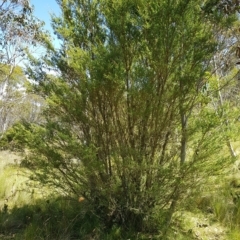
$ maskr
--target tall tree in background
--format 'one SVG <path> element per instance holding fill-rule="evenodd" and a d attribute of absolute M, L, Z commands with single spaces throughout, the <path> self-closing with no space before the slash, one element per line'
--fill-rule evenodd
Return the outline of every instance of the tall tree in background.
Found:
<path fill-rule="evenodd" d="M 29 88 L 32 88 L 27 78 L 24 73 L 22 67 L 16 66 L 11 70 L 12 66 L 6 65 L 5 66 L 1 66 L 0 79 L 6 81 L 6 77 L 7 75 L 7 84 L 5 83 L 4 91 L 2 91 L 0 101 L 0 136 L 4 134 L 8 128 L 15 124 L 16 122 L 24 120 L 30 122 L 36 122 L 40 123 L 40 115 L 41 109 L 44 104 L 44 100 L 40 96 L 36 94 L 31 92 Z"/>
<path fill-rule="evenodd" d="M 31 105 L 30 94 L 28 97 L 25 90 L 26 88 L 27 79 L 23 72 L 24 58 L 26 61 L 26 53 L 30 46 L 32 46 L 31 51 L 34 50 L 33 46 L 40 43 L 43 36 L 42 30 L 41 28 L 43 24 L 32 15 L 32 9 L 29 4 L 29 0 L 5 0 L 0 2 L 0 80 L 0 136 L 14 123 L 22 118 L 31 119 L 29 111 L 33 110 L 32 114 L 36 115 L 35 111 L 39 111 L 38 107 L 42 104 L 42 100 L 35 95 L 32 95 L 34 98 Z M 36 103 L 37 97 L 38 99 L 38 103 Z"/>
<path fill-rule="evenodd" d="M 239 86 L 238 72 L 239 70 L 237 66 L 238 64 L 240 55 L 238 54 L 239 44 L 239 39 L 238 35 L 239 29 L 239 21 L 237 21 L 228 28 L 222 28 L 217 21 L 214 21 L 213 20 L 212 26 L 215 37 L 218 43 L 218 47 L 216 52 L 212 60 L 212 80 L 213 88 L 209 89 L 211 91 L 215 91 L 216 93 L 215 97 L 212 96 L 212 102 L 213 106 L 216 110 L 216 112 L 224 118 L 225 124 L 228 128 L 226 130 L 230 133 L 226 139 L 227 144 L 232 156 L 236 158 L 236 153 L 230 140 L 234 140 L 236 135 L 238 135 L 238 124 L 236 124 L 239 114 L 238 96 Z M 214 5 L 210 0 L 206 5 L 210 8 L 207 12 L 211 15 L 216 14 L 220 12 L 223 13 L 215 19 L 218 21 L 219 17 L 226 20 L 234 13 L 239 13 L 240 9 L 240 1 L 235 1 L 231 2 L 231 1 L 220 0 L 215 7 L 215 13 L 214 12 Z M 229 131 L 229 129 L 234 129 L 234 131 Z M 235 132 L 235 136 L 231 133 Z"/>
<path fill-rule="evenodd" d="M 29 4 L 28 0 L 5 0 L 1 1 L 0 8 L 0 43 L 1 47 L 0 54 L 1 68 L 5 65 L 11 66 L 9 74 L 13 71 L 14 67 L 19 64 L 19 62 L 23 60 L 24 52 L 28 47 L 28 46 L 36 44 L 36 40 L 40 40 L 42 23 L 37 20 L 32 14 L 32 9 Z"/>
<path fill-rule="evenodd" d="M 217 4 L 202 8 L 202 1 L 185 0 L 181 1 L 133 0 L 110 1 L 58 0 L 63 15 L 54 18 L 53 23 L 57 35 L 62 42 L 62 48 L 58 51 L 49 46 L 45 62 L 34 61 L 38 66 L 28 73 L 39 83 L 39 91 L 46 97 L 48 105 L 45 111 L 46 123 L 41 125 L 33 124 L 17 125 L 16 129 L 21 132 L 20 141 L 28 147 L 31 154 L 27 157 L 37 179 L 56 188 L 65 195 L 76 197 L 82 195 L 91 205 L 96 213 L 108 227 L 118 224 L 127 228 L 133 228 L 139 231 L 149 230 L 148 221 L 156 208 L 161 217 L 163 239 L 178 202 L 186 197 L 193 185 L 204 182 L 209 174 L 213 175 L 223 168 L 229 157 L 222 154 L 221 150 L 226 138 L 225 124 L 222 118 L 210 104 L 212 95 L 205 94 L 204 87 L 206 79 L 206 72 L 211 72 L 213 57 L 219 46 L 212 30 L 213 21 L 220 17 L 219 27 L 226 28 L 235 20 L 230 14 L 221 19 L 225 14 Z M 58 73 L 55 77 L 46 74 L 46 67 L 51 68 Z"/>

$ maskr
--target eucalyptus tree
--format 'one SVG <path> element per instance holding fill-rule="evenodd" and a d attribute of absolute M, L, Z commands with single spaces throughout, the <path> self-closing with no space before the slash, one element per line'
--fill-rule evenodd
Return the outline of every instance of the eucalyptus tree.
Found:
<path fill-rule="evenodd" d="M 212 22 L 212 31 L 218 44 L 218 47 L 212 59 L 212 73 L 207 76 L 211 78 L 208 91 L 212 91 L 212 104 L 215 109 L 224 119 L 226 125 L 229 133 L 226 139 L 227 144 L 232 156 L 236 158 L 236 153 L 232 145 L 231 140 L 235 140 L 238 135 L 238 124 L 236 124 L 239 114 L 239 108 L 238 104 L 239 100 L 239 93 L 238 95 L 239 87 L 239 70 L 238 66 L 239 62 L 239 39 L 238 35 L 239 29 L 239 20 L 228 26 L 228 28 L 223 28 L 219 21 L 226 25 L 230 19 L 235 18 L 240 11 L 240 2 L 238 1 L 218 0 L 220 1 L 207 1 L 208 10 L 205 9 L 208 14 L 217 16 L 216 20 Z"/>
<path fill-rule="evenodd" d="M 221 152 L 225 135 L 223 120 L 209 103 L 211 98 L 204 90 L 207 72 L 211 72 L 211 64 L 218 45 L 211 26 L 216 17 L 207 11 L 211 8 L 221 15 L 214 7 L 219 6 L 213 4 L 204 8 L 202 2 L 197 0 L 170 0 L 166 1 L 152 0 L 100 0 L 58 0 L 62 13 L 60 17 L 54 17 L 53 22 L 54 29 L 63 46 L 58 51 L 48 44 L 48 56 L 42 60 L 32 60 L 35 64 L 29 74 L 39 82 L 38 89 L 47 100 L 48 104 L 45 110 L 45 123 L 40 125 L 32 124 L 17 125 L 16 128 L 20 133 L 15 137 L 29 148 L 28 161 L 29 165 L 34 171 L 34 177 L 43 183 L 54 187 L 63 194 L 74 197 L 83 196 L 106 225 L 111 228 L 115 224 L 143 231 L 156 226 L 147 224 L 156 209 L 160 215 L 163 239 L 178 202 L 185 198 L 195 184 L 202 182 L 209 174 L 213 175 L 223 168 L 227 156 Z M 57 76 L 50 76 L 45 72 L 46 68 L 54 70 Z M 228 27 L 231 23 L 227 17 L 221 27 Z"/>
<path fill-rule="evenodd" d="M 35 93 L 33 93 L 28 89 L 31 87 L 29 82 L 22 68 L 16 65 L 13 70 L 10 69 L 13 67 L 5 65 L 6 66 L 1 66 L 0 79 L 4 79 L 8 75 L 10 71 L 13 71 L 8 77 L 8 83 L 3 91 L 2 91 L 0 99 L 0 137 L 6 132 L 6 130 L 17 122 L 23 120 L 30 122 L 39 122 L 40 124 L 41 119 L 40 115 L 41 109 L 44 105 L 44 101 L 42 97 L 41 97 Z"/>
<path fill-rule="evenodd" d="M 8 127 L 12 125 L 15 121 L 26 117 L 26 111 L 20 111 L 25 108 L 26 98 L 26 91 L 27 78 L 23 70 L 24 63 L 28 50 L 34 51 L 34 46 L 41 43 L 44 36 L 42 29 L 43 23 L 41 22 L 32 15 L 32 8 L 30 5 L 28 0 L 5 0 L 0 2 L 0 135 L 4 133 Z M 39 98 L 38 104 L 43 101 Z M 33 107 L 34 103 L 32 106 L 36 111 L 37 106 Z M 35 94 L 35 101 L 37 97 Z M 32 101 L 28 101 L 29 104 Z"/>

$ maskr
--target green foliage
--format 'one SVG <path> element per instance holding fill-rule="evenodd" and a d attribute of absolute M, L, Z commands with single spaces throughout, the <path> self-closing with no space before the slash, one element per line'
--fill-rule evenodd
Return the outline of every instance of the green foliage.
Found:
<path fill-rule="evenodd" d="M 161 1 L 151 0 L 147 2 L 131 0 L 113 1 L 104 0 L 98 1 L 59 1 L 62 11 L 62 16 L 53 20 L 53 24 L 58 36 L 64 43 L 59 51 L 50 48 L 43 64 L 37 61 L 31 71 L 31 76 L 39 81 L 38 90 L 48 101 L 44 112 L 45 120 L 42 124 L 31 124 L 15 125 L 9 134 L 16 143 L 29 151 L 25 162 L 34 171 L 32 178 L 50 186 L 68 197 L 84 197 L 92 208 L 94 214 L 103 227 L 117 238 L 121 233 L 120 229 L 136 232 L 152 233 L 158 235 L 160 230 L 164 239 L 179 201 L 187 197 L 193 186 L 206 183 L 209 175 L 213 176 L 221 172 L 231 159 L 229 154 L 222 154 L 222 148 L 229 136 L 229 132 L 222 114 L 216 110 L 210 100 L 217 97 L 210 92 L 204 93 L 202 87 L 206 80 L 206 72 L 211 72 L 211 61 L 216 50 L 219 46 L 212 30 L 213 23 L 204 16 L 201 8 L 202 2 L 189 0 L 179 1 Z M 149 219 L 154 219 L 155 208 L 160 214 L 159 226 L 146 224 Z M 46 67 L 58 71 L 57 77 L 50 77 L 45 71 Z M 215 79 L 212 77 L 210 87 L 215 91 Z"/>
<path fill-rule="evenodd" d="M 233 230 L 229 233 L 229 236 L 228 234 L 229 239 L 234 240 L 238 240 L 240 237 L 240 233 L 238 228 L 237 228 Z"/>

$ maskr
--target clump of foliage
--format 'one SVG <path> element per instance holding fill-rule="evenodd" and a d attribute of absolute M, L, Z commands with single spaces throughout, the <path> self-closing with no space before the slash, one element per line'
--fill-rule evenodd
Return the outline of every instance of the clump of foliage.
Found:
<path fill-rule="evenodd" d="M 57 189 L 61 194 L 71 197 L 83 196 L 92 208 L 94 213 L 107 231 L 120 227 L 128 231 L 156 233 L 164 239 L 172 217 L 178 203 L 190 194 L 192 187 L 206 182 L 208 176 L 219 173 L 231 159 L 228 154 L 222 154 L 221 150 L 229 138 L 229 127 L 225 124 L 226 120 L 220 113 L 222 106 L 216 109 L 211 100 L 217 98 L 216 90 L 206 91 L 206 71 L 212 72 L 213 64 L 213 57 L 219 47 L 213 32 L 211 17 L 201 8 L 202 1 L 185 0 L 181 1 L 132 0 L 110 1 L 106 0 L 96 1 L 63 0 L 59 2 L 63 15 L 53 18 L 53 24 L 58 37 L 63 42 L 61 50 L 55 50 L 49 45 L 48 54 L 42 62 L 32 58 L 35 67 L 28 74 L 38 82 L 37 91 L 46 98 L 48 104 L 44 111 L 45 121 L 40 124 L 24 123 L 14 138 L 28 148 L 27 160 L 34 173 L 32 178 Z M 51 78 L 46 72 L 46 68 L 54 70 L 57 76 Z M 153 223 L 155 210 L 159 215 L 156 225 L 147 223 Z M 224 21 L 226 28 L 230 22 Z"/>

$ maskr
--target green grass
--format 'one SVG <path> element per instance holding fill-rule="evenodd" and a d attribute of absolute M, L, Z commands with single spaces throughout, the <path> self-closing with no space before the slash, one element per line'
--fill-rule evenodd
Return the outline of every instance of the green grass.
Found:
<path fill-rule="evenodd" d="M 15 239 L 23 239 L 27 240 L 40 239 L 44 239 L 48 240 L 53 239 L 83 239 L 80 237 L 86 236 L 92 233 L 97 225 L 96 220 L 93 216 L 86 216 L 83 212 L 82 205 L 76 201 L 76 202 L 69 201 L 64 199 L 52 199 L 48 201 L 39 200 L 34 203 L 36 204 L 30 205 L 30 204 L 19 207 L 14 208 L 0 213 L 0 233 L 15 234 Z M 92 224 L 90 226 L 90 219 Z M 85 231 L 81 231 L 82 228 Z M 87 222 L 87 217 L 89 219 Z M 88 223 L 88 226 L 85 224 Z"/>
<path fill-rule="evenodd" d="M 128 231 L 120 226 L 115 225 L 110 229 L 106 229 L 103 222 L 95 215 L 93 210 L 87 201 L 79 202 L 77 200 L 69 200 L 61 196 L 53 195 L 49 189 L 44 188 L 32 187 L 35 185 L 29 185 L 28 171 L 15 163 L 14 159 L 17 157 L 19 162 L 19 156 L 4 151 L 0 156 L 0 232 L 0 239 L 33 240 L 66 240 L 74 239 L 97 240 L 146 239 L 160 239 L 161 233 L 161 214 L 157 209 L 152 219 L 148 220 L 149 229 L 154 225 L 154 229 L 159 225 L 159 232 L 140 233 Z M 184 200 L 179 206 L 181 210 L 175 213 L 172 225 L 170 226 L 167 240 L 191 240 L 198 239 L 207 240 L 211 239 L 228 240 L 240 239 L 240 199 L 233 200 L 234 193 L 238 193 L 238 185 L 232 183 L 240 181 L 240 173 L 234 167 L 234 175 L 213 179 L 211 185 L 202 187 L 194 192 L 190 198 Z"/>

